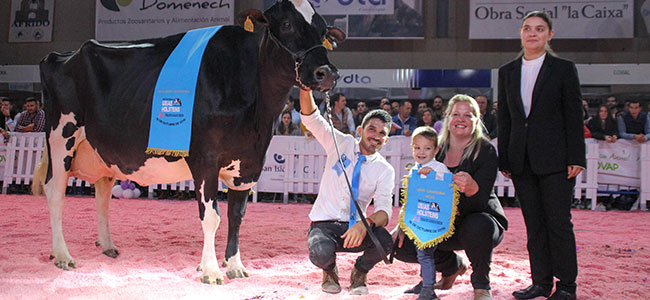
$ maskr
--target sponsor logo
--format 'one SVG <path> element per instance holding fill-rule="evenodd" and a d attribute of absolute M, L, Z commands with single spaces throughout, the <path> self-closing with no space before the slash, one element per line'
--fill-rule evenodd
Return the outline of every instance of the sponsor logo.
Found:
<path fill-rule="evenodd" d="M 351 74 L 343 77 L 342 79 L 344 83 L 349 84 L 355 83 L 358 84 L 368 84 L 372 83 L 372 80 L 370 76 L 366 76 L 357 74 Z"/>
<path fill-rule="evenodd" d="M 125 7 L 131 4 L 132 0 L 102 0 L 100 1 L 103 7 L 107 9 L 112 11 L 119 12 L 120 10 L 119 6 L 124 7 Z"/>
<path fill-rule="evenodd" d="M 370 4 L 376 6 L 380 5 L 384 5 L 386 4 L 386 0 L 339 0 L 337 1 L 340 5 L 344 6 L 348 6 L 355 2 L 357 2 L 362 5 Z M 315 8 L 319 8 L 329 0 L 310 0 L 311 4 L 312 3 Z"/>
<path fill-rule="evenodd" d="M 13 25 L 15 27 L 41 27 L 50 25 L 49 17 L 49 11 L 45 9 L 45 5 L 43 1 L 31 0 L 21 0 L 20 10 L 15 11 L 15 19 Z M 34 38 L 41 39 L 35 35 Z"/>
<path fill-rule="evenodd" d="M 151 8 L 155 8 L 159 10 L 171 9 L 174 10 L 204 9 L 209 9 L 230 8 L 230 3 L 224 3 L 224 0 L 206 1 L 200 2 L 196 1 L 174 2 L 167 2 L 160 0 L 142 0 L 142 6 L 138 9 L 142 11 Z"/>
<path fill-rule="evenodd" d="M 285 159 L 281 154 L 275 153 L 273 156 L 274 160 L 278 163 L 281 164 L 285 163 Z"/>
<path fill-rule="evenodd" d="M 328 2 L 328 0 L 310 0 L 310 1 L 315 8 L 320 8 L 322 2 L 323 3 Z"/>

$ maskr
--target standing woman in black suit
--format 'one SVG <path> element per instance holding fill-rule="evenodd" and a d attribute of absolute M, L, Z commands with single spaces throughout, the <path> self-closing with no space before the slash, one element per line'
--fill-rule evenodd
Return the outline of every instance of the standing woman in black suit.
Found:
<path fill-rule="evenodd" d="M 532 277 L 532 285 L 527 288 L 513 292 L 513 296 L 518 299 L 530 299 L 542 296 L 548 297 L 553 289 L 554 277 L 558 279 L 556 290 L 549 299 L 576 299 L 577 255 L 570 209 L 576 176 L 584 169 L 586 163 L 580 87 L 577 71 L 573 62 L 558 57 L 550 50 L 549 43 L 554 34 L 550 17 L 546 13 L 535 11 L 525 15 L 520 32 L 523 50 L 521 56 L 499 68 L 498 148 L 500 169 L 504 176 L 512 179 L 519 199 L 527 230 L 528 246 Z"/>

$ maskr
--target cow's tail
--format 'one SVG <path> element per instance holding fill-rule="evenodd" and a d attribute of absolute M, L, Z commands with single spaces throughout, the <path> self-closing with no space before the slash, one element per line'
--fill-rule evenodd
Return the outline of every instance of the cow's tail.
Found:
<path fill-rule="evenodd" d="M 48 166 L 49 162 L 47 144 L 47 142 L 42 153 L 41 159 L 34 170 L 33 179 L 31 186 L 32 193 L 35 197 L 43 194 L 43 184 L 45 179 L 47 175 Z"/>

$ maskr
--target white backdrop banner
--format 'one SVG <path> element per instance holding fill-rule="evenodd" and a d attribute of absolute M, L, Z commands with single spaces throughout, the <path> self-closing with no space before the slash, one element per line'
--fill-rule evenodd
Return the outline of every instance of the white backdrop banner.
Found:
<path fill-rule="evenodd" d="M 0 65 L 0 82 L 5 83 L 31 83 L 40 82 L 40 74 L 38 65 Z"/>
<path fill-rule="evenodd" d="M 518 0 L 514 1 L 492 0 L 470 0 L 470 22 L 469 39 L 516 39 L 520 38 L 519 31 L 523 17 L 529 12 L 535 10 L 544 11 L 551 16 L 555 33 L 554 38 L 567 39 L 620 38 L 634 38 L 634 0 L 628 0 L 585 0 L 570 0 L 561 2 L 552 0 Z"/>
<path fill-rule="evenodd" d="M 27 42 L 50 42 L 52 39 L 53 17 L 54 9 L 54 0 L 27 1 L 23 0 L 11 0 L 10 23 L 9 37 L 8 42 L 12 43 Z"/>
<path fill-rule="evenodd" d="M 603 141 L 598 141 L 599 147 L 598 174 L 598 184 L 609 184 L 629 186 L 640 187 L 641 164 L 640 157 L 640 146 L 642 145 L 635 141 L 619 139 L 616 143 L 607 143 Z"/>
<path fill-rule="evenodd" d="M 394 12 L 394 0 L 310 0 L 317 12 L 322 15 L 378 15 L 385 14 L 392 15 Z"/>
<path fill-rule="evenodd" d="M 232 25 L 234 21 L 234 0 L 206 0 L 200 1 L 178 0 L 96 0 L 95 39 L 102 41 L 123 41 L 162 37 L 188 31 L 192 29 L 220 25 Z"/>

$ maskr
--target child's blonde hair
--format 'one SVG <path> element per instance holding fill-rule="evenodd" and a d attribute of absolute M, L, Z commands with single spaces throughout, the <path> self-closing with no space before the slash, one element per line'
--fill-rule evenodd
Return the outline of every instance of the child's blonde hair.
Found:
<path fill-rule="evenodd" d="M 438 136 L 436 132 L 432 127 L 426 126 L 420 126 L 415 129 L 412 134 L 411 139 L 411 145 L 413 145 L 413 141 L 417 136 L 421 136 L 433 142 L 434 143 L 434 147 L 437 148 L 438 146 Z"/>

